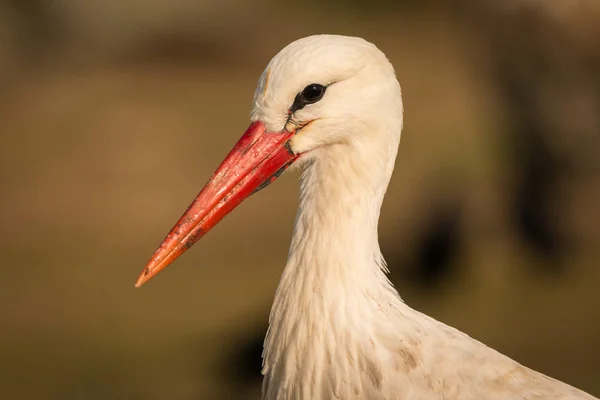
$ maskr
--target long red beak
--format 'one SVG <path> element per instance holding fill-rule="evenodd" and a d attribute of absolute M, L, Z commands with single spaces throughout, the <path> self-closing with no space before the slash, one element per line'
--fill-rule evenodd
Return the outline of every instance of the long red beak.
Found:
<path fill-rule="evenodd" d="M 162 242 L 140 275 L 135 285 L 139 287 L 157 274 L 188 249 L 247 197 L 270 184 L 297 159 L 298 155 L 293 154 L 289 146 L 289 140 L 294 133 L 285 131 L 281 132 L 267 132 L 264 123 L 254 122 L 249 127 L 224 160 L 209 181 Z"/>

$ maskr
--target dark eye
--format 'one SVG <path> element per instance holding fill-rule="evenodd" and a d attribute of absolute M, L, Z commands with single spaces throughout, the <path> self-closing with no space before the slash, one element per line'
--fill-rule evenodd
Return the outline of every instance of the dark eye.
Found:
<path fill-rule="evenodd" d="M 318 84 L 314 83 L 305 87 L 296 97 L 292 106 L 290 110 L 292 113 L 301 109 L 306 105 L 315 103 L 322 99 L 325 92 L 326 88 L 325 86 Z"/>
<path fill-rule="evenodd" d="M 306 87 L 301 93 L 302 100 L 307 104 L 311 104 L 316 102 L 320 100 L 323 96 L 325 92 L 325 87 L 319 84 L 311 84 Z"/>

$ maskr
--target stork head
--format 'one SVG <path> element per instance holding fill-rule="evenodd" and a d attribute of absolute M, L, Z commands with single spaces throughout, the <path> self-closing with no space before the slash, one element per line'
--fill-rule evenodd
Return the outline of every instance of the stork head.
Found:
<path fill-rule="evenodd" d="M 365 153 L 393 167 L 402 124 L 402 102 L 400 90 L 393 68 L 383 53 L 372 44 L 360 38 L 332 35 L 317 35 L 298 40 L 285 47 L 272 59 L 261 76 L 254 97 L 250 126 L 219 167 L 209 182 L 202 190 L 158 248 L 138 279 L 136 286 L 140 286 L 163 269 L 198 240 L 226 215 L 250 195 L 271 183 L 295 161 L 327 157 L 329 149 L 342 147 L 356 156 Z"/>
<path fill-rule="evenodd" d="M 286 131 L 295 133 L 290 139 L 290 149 L 304 160 L 315 157 L 323 149 L 332 144 L 366 141 L 375 145 L 378 140 L 397 140 L 400 134 L 402 119 L 402 102 L 399 85 L 392 66 L 384 54 L 374 45 L 360 38 L 334 35 L 317 35 L 300 39 L 283 48 L 270 62 L 261 76 L 255 93 L 251 119 L 263 123 L 269 132 Z M 386 138 L 372 138 L 379 133 L 390 136 Z M 382 127 L 391 127 L 387 133 Z"/>

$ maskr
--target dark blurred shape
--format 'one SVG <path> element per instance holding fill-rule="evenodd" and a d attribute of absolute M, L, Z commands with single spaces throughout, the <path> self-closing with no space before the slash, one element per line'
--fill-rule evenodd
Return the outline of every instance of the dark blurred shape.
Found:
<path fill-rule="evenodd" d="M 428 218 L 416 248 L 416 262 L 414 267 L 409 270 L 409 278 L 413 281 L 425 287 L 435 287 L 443 281 L 449 280 L 455 275 L 457 266 L 454 262 L 460 247 L 459 228 L 459 223 L 460 215 L 454 206 L 442 206 L 434 211 Z"/>
<path fill-rule="evenodd" d="M 391 276 L 392 281 L 401 280 L 416 284 L 425 289 L 433 289 L 443 282 L 452 280 L 457 271 L 456 259 L 460 249 L 460 238 L 459 227 L 461 215 L 457 203 L 447 200 L 438 200 L 438 204 L 428 209 L 426 215 L 418 227 L 414 230 L 418 236 L 414 238 L 409 238 L 405 241 L 412 244 L 408 249 L 388 240 L 382 243 L 382 252 L 390 267 L 394 272 Z"/>
<path fill-rule="evenodd" d="M 226 359 L 224 366 L 226 377 L 239 384 L 247 385 L 258 384 L 262 381 L 262 376 L 261 372 L 262 366 L 262 359 L 263 343 L 267 330 L 268 324 L 264 323 L 264 329 L 258 329 L 253 332 L 246 333 L 236 345 L 232 347 L 230 354 Z"/>
<path fill-rule="evenodd" d="M 513 143 L 516 153 L 515 157 L 516 169 L 519 173 L 516 179 L 515 196 L 512 205 L 512 215 L 519 233 L 522 238 L 536 253 L 545 258 L 546 262 L 542 264 L 545 271 L 549 272 L 553 271 L 558 272 L 561 268 L 561 262 L 556 262 L 564 248 L 564 239 L 560 233 L 556 217 L 552 210 L 551 202 L 557 189 L 559 175 L 565 168 L 546 146 L 544 139 L 543 123 L 535 111 L 535 103 L 525 95 L 521 97 L 519 91 L 522 85 L 509 85 L 505 86 L 515 124 L 515 130 L 512 136 Z"/>
<path fill-rule="evenodd" d="M 15 29 L 17 33 L 15 37 L 19 38 L 19 44 L 15 47 L 19 52 L 18 56 L 24 62 L 29 64 L 34 63 L 54 49 L 59 45 L 66 34 L 59 10 L 50 2 L 39 0 L 8 0 L 5 4 L 5 11 L 9 12 L 13 18 Z"/>

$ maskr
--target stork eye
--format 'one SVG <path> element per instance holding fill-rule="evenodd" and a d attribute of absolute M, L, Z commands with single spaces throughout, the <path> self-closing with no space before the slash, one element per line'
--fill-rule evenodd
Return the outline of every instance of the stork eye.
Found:
<path fill-rule="evenodd" d="M 323 96 L 325 91 L 325 87 L 319 84 L 310 84 L 302 91 L 301 96 L 303 101 L 308 104 L 314 103 L 320 100 Z"/>
<path fill-rule="evenodd" d="M 305 87 L 296 97 L 290 111 L 293 112 L 297 111 L 301 109 L 306 105 L 315 103 L 322 99 L 326 89 L 326 87 L 322 85 L 313 83 Z"/>

